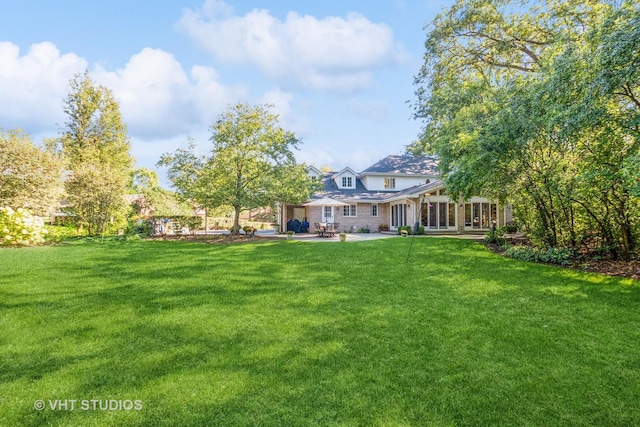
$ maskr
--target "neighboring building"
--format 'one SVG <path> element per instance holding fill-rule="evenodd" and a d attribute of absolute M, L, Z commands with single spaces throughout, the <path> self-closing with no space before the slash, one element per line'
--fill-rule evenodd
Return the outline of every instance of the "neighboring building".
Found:
<path fill-rule="evenodd" d="M 313 197 L 310 202 L 327 197 L 345 205 L 282 205 L 279 212 L 282 231 L 286 230 L 286 222 L 293 219 L 301 220 L 307 218 L 312 232 L 314 223 L 324 222 L 337 223 L 339 231 L 357 231 L 363 228 L 375 232 L 386 225 L 391 231 L 405 225 L 413 226 L 417 221 L 425 227 L 425 232 L 444 232 L 463 233 L 484 231 L 510 223 L 512 219 L 510 206 L 499 206 L 496 202 L 478 196 L 466 201 L 460 197 L 452 199 L 445 193 L 444 182 L 439 179 L 437 160 L 432 157 L 388 156 L 360 173 L 348 167 L 338 172 L 324 173 L 314 167 L 310 167 L 309 173 L 312 179 L 321 179 L 325 188 Z"/>

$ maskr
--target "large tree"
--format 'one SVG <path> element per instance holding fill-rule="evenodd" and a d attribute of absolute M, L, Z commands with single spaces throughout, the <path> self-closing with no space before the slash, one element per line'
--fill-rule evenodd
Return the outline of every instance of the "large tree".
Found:
<path fill-rule="evenodd" d="M 105 233 L 112 224 L 119 224 L 125 220 L 127 211 L 125 196 L 134 159 L 130 155 L 130 144 L 125 126 L 122 120 L 118 104 L 109 89 L 95 84 L 87 73 L 76 76 L 70 83 L 71 90 L 64 102 L 64 112 L 69 116 L 58 144 L 70 173 L 65 185 L 72 213 L 76 215 L 81 226 L 86 226 L 89 234 Z"/>
<path fill-rule="evenodd" d="M 46 215 L 59 204 L 62 191 L 62 163 L 56 155 L 42 147 L 36 146 L 27 134 L 20 130 L 10 130 L 5 132 L 0 129 L 0 206 L 8 206 L 14 208 L 26 208 L 39 215 Z"/>
<path fill-rule="evenodd" d="M 638 1 L 634 0 L 617 4 L 604 1 L 533 1 L 524 3 L 506 0 L 459 0 L 435 19 L 427 35 L 425 63 L 416 79 L 415 116 L 425 124 L 420 140 L 408 149 L 414 153 L 431 152 L 440 156 L 443 174 L 451 191 L 465 195 L 480 193 L 512 203 L 519 219 L 535 239 L 548 246 L 576 246 L 586 235 L 595 233 L 605 249 L 615 257 L 619 248 L 625 257 L 633 247 L 637 232 L 633 219 L 637 203 L 633 198 L 633 184 L 638 175 L 633 173 L 638 157 L 637 83 L 638 57 Z"/>
<path fill-rule="evenodd" d="M 292 150 L 298 148 L 300 142 L 293 133 L 280 127 L 278 123 L 278 116 L 270 112 L 270 105 L 253 106 L 241 102 L 224 111 L 211 127 L 213 148 L 209 156 L 197 156 L 193 142 L 186 148 L 162 156 L 159 165 L 169 167 L 168 176 L 179 193 L 206 208 L 230 206 L 234 209 L 234 233 L 238 233 L 240 212 L 246 210 L 273 205 L 278 202 L 298 203 L 308 199 L 316 187 L 308 175 L 305 165 L 296 163 Z"/>

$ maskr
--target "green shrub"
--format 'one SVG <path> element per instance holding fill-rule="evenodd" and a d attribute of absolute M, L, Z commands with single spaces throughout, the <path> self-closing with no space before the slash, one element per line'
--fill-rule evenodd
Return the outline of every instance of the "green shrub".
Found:
<path fill-rule="evenodd" d="M 0 245 L 7 246 L 15 245 L 18 246 L 43 243 L 47 230 L 44 225 L 44 220 L 40 217 L 34 216 L 28 211 L 21 208 L 14 210 L 10 207 L 0 207 Z"/>
<path fill-rule="evenodd" d="M 151 234 L 153 222 L 149 220 L 139 219 L 135 220 L 129 221 L 128 228 L 129 234 L 143 236 L 148 236 Z"/>
<path fill-rule="evenodd" d="M 521 245 L 517 246 L 509 246 L 505 252 L 505 256 L 524 261 L 529 262 L 549 263 L 563 265 L 571 265 L 577 256 L 574 250 L 569 248 L 538 248 Z"/>
<path fill-rule="evenodd" d="M 503 229 L 505 233 L 510 233 L 508 234 L 516 233 L 518 230 L 518 226 L 514 224 L 505 225 L 505 226 L 501 228 Z"/>
<path fill-rule="evenodd" d="M 499 228 L 497 229 L 488 231 L 485 235 L 484 240 L 487 243 L 493 243 L 499 245 L 504 245 L 506 241 L 503 236 L 505 232 L 504 228 Z"/>
<path fill-rule="evenodd" d="M 45 227 L 47 231 L 45 238 L 46 242 L 59 242 L 86 235 L 86 233 L 80 232 L 76 226 L 72 224 L 68 225 L 46 225 Z"/>

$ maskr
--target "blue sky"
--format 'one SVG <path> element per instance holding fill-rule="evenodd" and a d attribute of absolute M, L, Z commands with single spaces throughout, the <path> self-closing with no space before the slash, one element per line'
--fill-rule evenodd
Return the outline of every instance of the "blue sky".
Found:
<path fill-rule="evenodd" d="M 359 172 L 389 154 L 400 154 L 417 136 L 422 124 L 412 119 L 408 101 L 414 101 L 413 78 L 421 66 L 426 23 L 453 1 L 406 0 L 302 2 L 298 1 L 140 0 L 114 0 L 106 2 L 79 0 L 14 0 L 3 3 L 3 22 L 0 29 L 0 129 L 21 128 L 31 134 L 35 142 L 57 135 L 66 119 L 61 108 L 74 74 L 88 70 L 94 81 L 111 89 L 118 101 L 131 139 L 136 165 L 154 168 L 161 154 L 186 146 L 188 137 L 193 138 L 203 154 L 210 149 L 210 126 L 225 108 L 237 102 L 273 103 L 282 125 L 304 141 L 296 155 L 298 161 L 339 170 L 348 166 Z M 162 183 L 166 185 L 163 170 L 159 170 Z"/>

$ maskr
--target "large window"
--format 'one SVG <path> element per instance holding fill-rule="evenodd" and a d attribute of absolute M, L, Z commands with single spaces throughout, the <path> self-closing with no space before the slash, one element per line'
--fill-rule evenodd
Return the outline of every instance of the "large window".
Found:
<path fill-rule="evenodd" d="M 497 225 L 497 204 L 489 203 L 467 203 L 465 206 L 465 226 L 475 229 L 490 229 L 493 225 Z"/>
<path fill-rule="evenodd" d="M 384 179 L 384 188 L 387 189 L 395 189 L 395 178 L 387 177 L 385 178 Z"/>
<path fill-rule="evenodd" d="M 352 204 L 354 205 L 344 206 L 343 207 L 343 216 L 346 217 L 353 217 L 357 216 L 356 206 L 358 205 Z"/>
<path fill-rule="evenodd" d="M 432 229 L 446 229 L 450 227 L 455 227 L 456 224 L 455 203 L 439 202 L 434 203 L 427 203 L 422 206 L 422 216 L 421 220 L 423 225 L 427 228 Z"/>

